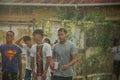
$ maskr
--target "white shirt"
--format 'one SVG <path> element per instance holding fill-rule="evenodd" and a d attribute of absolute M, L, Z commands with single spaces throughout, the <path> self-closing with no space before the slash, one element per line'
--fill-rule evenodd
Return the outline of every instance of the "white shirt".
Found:
<path fill-rule="evenodd" d="M 25 44 L 23 44 L 23 47 L 26 51 L 26 69 L 27 69 L 31 70 L 31 66 L 30 68 L 31 62 L 31 58 L 30 53 L 31 55 L 31 48 L 30 48 Z"/>
<path fill-rule="evenodd" d="M 118 47 L 114 47 L 112 48 L 112 52 L 115 54 L 114 59 L 115 60 L 120 60 L 120 46 Z"/>
<path fill-rule="evenodd" d="M 51 46 L 49 44 L 45 43 L 41 44 L 43 45 L 42 51 L 43 59 L 43 71 L 45 69 L 46 61 L 47 57 L 52 57 L 52 55 Z M 37 68 L 36 61 L 36 52 L 37 54 L 36 50 L 37 44 L 36 44 L 32 46 L 31 51 L 31 57 L 34 57 L 35 61 L 34 63 L 35 67 L 35 73 Z M 50 71 L 50 66 L 48 69 L 47 76 L 51 76 Z"/>

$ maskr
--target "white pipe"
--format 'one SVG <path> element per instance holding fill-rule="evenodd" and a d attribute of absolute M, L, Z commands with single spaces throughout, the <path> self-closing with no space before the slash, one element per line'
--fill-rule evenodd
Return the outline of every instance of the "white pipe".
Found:
<path fill-rule="evenodd" d="M 88 4 L 56 4 L 42 3 L 0 3 L 0 7 L 1 5 L 10 6 L 8 5 L 18 6 L 54 6 L 52 7 L 57 6 L 70 7 L 70 6 L 75 7 L 79 6 L 83 7 L 87 6 L 85 7 L 90 6 L 107 6 L 116 5 L 120 5 L 120 2 L 115 2 L 117 3 L 102 3 Z"/>
<path fill-rule="evenodd" d="M 25 25 L 32 25 L 34 23 L 31 23 L 27 22 L 29 23 L 21 22 L 23 23 L 17 22 L 0 22 L 0 26 L 2 24 L 11 24 L 12 26 L 12 24 Z"/>

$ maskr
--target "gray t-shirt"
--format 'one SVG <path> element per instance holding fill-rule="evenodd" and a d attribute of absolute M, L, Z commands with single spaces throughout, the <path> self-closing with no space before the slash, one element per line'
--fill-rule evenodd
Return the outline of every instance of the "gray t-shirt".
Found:
<path fill-rule="evenodd" d="M 55 57 L 56 58 L 58 63 L 59 63 L 57 71 L 56 69 L 54 73 L 55 76 L 68 77 L 72 77 L 74 74 L 73 67 L 72 66 L 67 69 L 66 71 L 62 71 L 61 69 L 62 65 L 68 64 L 72 59 L 72 55 L 73 55 L 77 54 L 77 50 L 75 46 L 72 42 L 68 41 L 65 42 L 67 43 L 62 44 L 58 43 L 54 46 L 53 53 L 53 57 Z"/>

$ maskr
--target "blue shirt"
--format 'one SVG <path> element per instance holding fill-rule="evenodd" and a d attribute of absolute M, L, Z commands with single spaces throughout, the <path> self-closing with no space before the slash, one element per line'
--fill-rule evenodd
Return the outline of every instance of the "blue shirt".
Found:
<path fill-rule="evenodd" d="M 2 72 L 13 73 L 17 73 L 19 68 L 18 65 L 18 56 L 21 55 L 22 51 L 20 48 L 15 45 L 10 46 L 10 47 L 6 45 L 2 45 L 0 46 L 0 50 L 2 57 Z"/>

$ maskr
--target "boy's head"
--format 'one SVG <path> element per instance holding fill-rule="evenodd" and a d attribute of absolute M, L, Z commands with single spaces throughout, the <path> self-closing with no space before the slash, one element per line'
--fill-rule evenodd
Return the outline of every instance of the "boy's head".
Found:
<path fill-rule="evenodd" d="M 32 40 L 30 36 L 24 36 L 23 40 L 26 45 L 30 47 L 32 46 Z"/>
<path fill-rule="evenodd" d="M 60 41 L 60 42 L 64 42 L 66 40 L 67 36 L 67 30 L 63 28 L 60 28 L 58 31 L 58 37 Z"/>
<path fill-rule="evenodd" d="M 8 31 L 6 34 L 6 42 L 9 43 L 13 41 L 15 36 L 14 32 L 12 31 Z"/>
<path fill-rule="evenodd" d="M 49 38 L 45 38 L 44 41 L 49 44 L 51 44 L 50 39 Z"/>
<path fill-rule="evenodd" d="M 39 29 L 38 29 L 34 31 L 33 34 L 33 38 L 36 43 L 38 43 L 38 42 L 43 40 L 43 36 L 44 36 L 43 30 Z"/>

